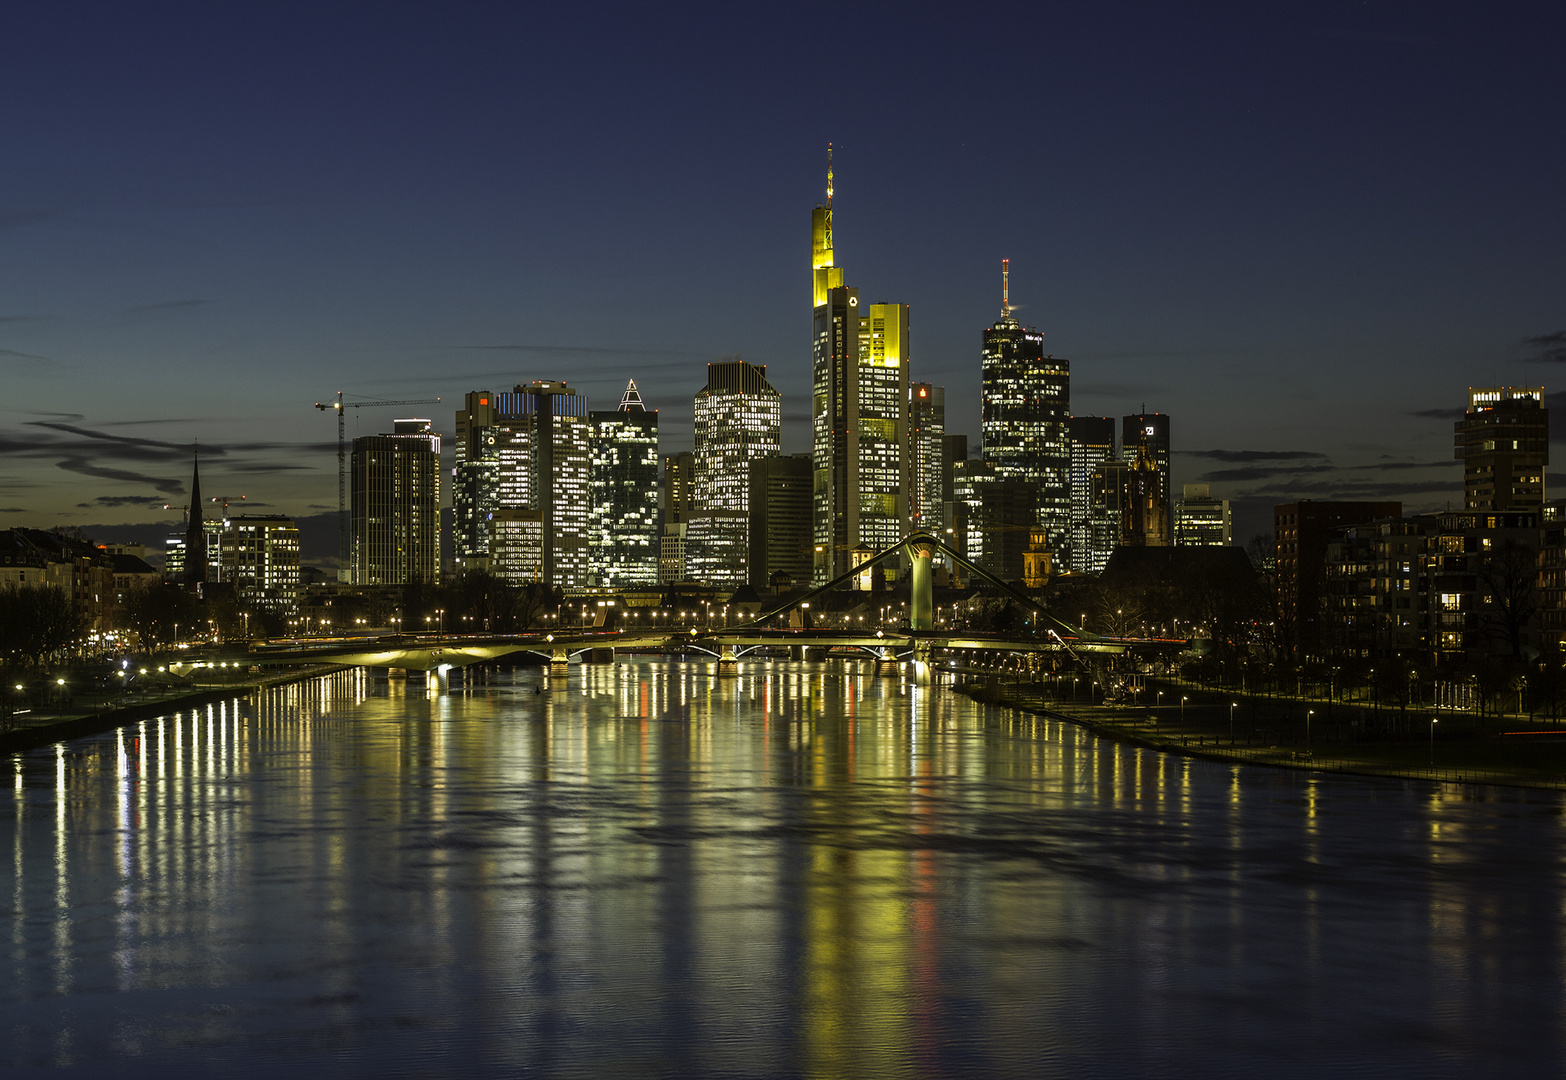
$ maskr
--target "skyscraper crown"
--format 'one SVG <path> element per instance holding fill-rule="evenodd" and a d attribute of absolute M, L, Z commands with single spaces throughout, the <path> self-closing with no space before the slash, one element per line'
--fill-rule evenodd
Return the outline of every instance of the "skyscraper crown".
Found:
<path fill-rule="evenodd" d="M 633 378 L 629 380 L 620 405 L 620 412 L 646 412 L 645 408 Z"/>

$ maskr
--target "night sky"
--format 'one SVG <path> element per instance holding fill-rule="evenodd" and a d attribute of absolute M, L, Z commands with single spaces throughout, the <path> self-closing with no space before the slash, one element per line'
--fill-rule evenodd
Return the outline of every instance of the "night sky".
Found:
<path fill-rule="evenodd" d="M 784 396 L 785 451 L 809 448 L 810 209 L 823 198 L 825 145 L 835 143 L 837 260 L 867 300 L 911 303 L 913 377 L 947 387 L 949 429 L 977 441 L 980 332 L 1000 314 L 999 259 L 1010 257 L 1016 313 L 1071 363 L 1073 412 L 1118 416 L 1145 408 L 1172 415 L 1176 484 L 1206 480 L 1238 505 L 1237 542 L 1268 528 L 1271 504 L 1297 498 L 1402 498 L 1411 511 L 1462 500 L 1450 429 L 1471 385 L 1562 385 L 1555 372 L 1566 359 L 1563 22 L 1559 4 L 780 5 L 772 15 L 743 5 L 12 5 L 0 81 L 0 527 L 78 525 L 100 539 L 159 535 L 180 518 L 193 439 L 203 445 L 203 493 L 247 497 L 252 511 L 308 518 L 336 511 L 335 422 L 311 406 L 342 389 L 350 399 L 443 397 L 439 406 L 351 411 L 349 437 L 389 430 L 393 417 L 429 415 L 447 435 L 464 391 L 563 378 L 611 409 L 629 376 L 660 415 L 664 453 L 690 448 L 691 404 L 709 361 L 734 354 L 763 365 Z M 1566 452 L 1559 446 L 1549 494 L 1566 494 Z M 330 554 L 335 534 L 316 527 L 307 556 Z"/>

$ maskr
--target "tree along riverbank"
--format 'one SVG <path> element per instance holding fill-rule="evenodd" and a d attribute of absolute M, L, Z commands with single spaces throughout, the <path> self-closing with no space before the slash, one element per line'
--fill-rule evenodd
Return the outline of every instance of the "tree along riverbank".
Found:
<path fill-rule="evenodd" d="M 1033 682 L 998 676 L 959 684 L 957 690 L 979 701 L 1008 706 L 1077 723 L 1103 736 L 1163 751 L 1240 763 L 1447 782 L 1496 784 L 1566 790 L 1566 726 L 1519 715 L 1492 716 L 1432 707 L 1381 708 L 1371 704 L 1227 692 L 1178 681 L 1149 681 L 1137 697 L 1151 704 L 1121 704 L 1072 699 L 1072 681 Z"/>
<path fill-rule="evenodd" d="M 339 665 L 319 665 L 266 676 L 245 675 L 226 681 L 183 686 L 161 686 L 143 693 L 86 694 L 76 697 L 66 709 L 20 711 L 7 716 L 7 729 L 0 731 L 0 754 L 13 754 L 78 737 L 106 732 L 133 722 L 308 679 L 344 669 Z"/>

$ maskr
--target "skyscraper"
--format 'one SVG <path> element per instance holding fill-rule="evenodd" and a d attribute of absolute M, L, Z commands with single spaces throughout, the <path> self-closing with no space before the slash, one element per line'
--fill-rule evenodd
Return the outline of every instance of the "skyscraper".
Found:
<path fill-rule="evenodd" d="M 991 573 L 1008 580 L 1021 580 L 1024 575 L 1024 554 L 1036 529 L 1038 486 L 1025 480 L 997 475 L 995 469 L 986 462 L 971 459 L 957 463 L 954 472 L 953 547 Z"/>
<path fill-rule="evenodd" d="M 400 585 L 415 581 L 438 582 L 440 571 L 440 438 L 423 419 L 395 420 L 393 433 L 355 439 L 351 451 L 351 561 L 354 585 Z"/>
<path fill-rule="evenodd" d="M 1042 331 L 1021 325 L 1012 315 L 1009 300 L 1009 260 L 1002 260 L 1003 296 L 1001 318 L 983 332 L 982 375 L 982 430 L 984 459 L 999 478 L 1023 480 L 1038 486 L 1038 524 L 1045 528 L 1050 544 L 1064 545 L 1071 515 L 1068 477 L 1070 464 L 1067 425 L 1070 414 L 1068 361 L 1045 354 Z"/>
<path fill-rule="evenodd" d="M 751 460 L 775 456 L 781 452 L 781 396 L 766 379 L 766 367 L 735 359 L 709 363 L 707 384 L 694 396 L 694 445 L 691 501 L 693 511 L 749 511 L 748 465 Z"/>
<path fill-rule="evenodd" d="M 1102 478 L 1096 487 L 1095 478 L 1101 465 L 1116 458 L 1115 421 L 1110 417 L 1074 416 L 1067 422 L 1070 460 L 1068 483 L 1071 501 L 1071 515 L 1068 536 L 1071 569 L 1080 572 L 1096 573 L 1103 570 L 1118 540 L 1119 500 L 1117 487 L 1112 501 L 1104 499 Z"/>
<path fill-rule="evenodd" d="M 825 582 L 849 570 L 854 549 L 863 546 L 879 550 L 900 540 L 908 521 L 907 405 L 909 388 L 909 310 L 907 305 L 878 303 L 861 307 L 858 289 L 843 285 L 843 271 L 834 264 L 832 213 L 833 180 L 829 162 L 827 201 L 813 212 L 813 279 L 815 306 L 813 314 L 813 531 L 816 581 Z"/>
<path fill-rule="evenodd" d="M 943 503 L 946 489 L 944 452 L 945 427 L 944 388 L 925 383 L 916 383 L 910 386 L 908 451 L 910 480 L 909 487 L 909 524 L 912 529 L 939 534 L 945 526 Z"/>
<path fill-rule="evenodd" d="M 513 582 L 538 581 L 574 589 L 588 585 L 588 536 L 591 510 L 589 464 L 590 421 L 587 396 L 561 382 L 537 380 L 505 392 L 479 391 L 467 393 L 464 410 L 458 413 L 454 503 L 455 561 L 459 569 L 482 568 Z"/>
<path fill-rule="evenodd" d="M 687 520 L 692 508 L 692 495 L 694 472 L 694 454 L 689 450 L 664 457 L 663 494 L 662 498 L 665 525 Z"/>
<path fill-rule="evenodd" d="M 1548 463 L 1548 410 L 1542 405 L 1543 388 L 1498 387 L 1494 388 L 1470 388 L 1468 409 L 1464 417 L 1455 423 L 1455 457 L 1464 462 L 1465 509 L 1476 510 L 1536 509 L 1544 505 L 1544 468 Z"/>
<path fill-rule="evenodd" d="M 618 411 L 591 411 L 590 466 L 591 516 L 589 526 L 590 577 L 595 584 L 611 588 L 656 584 L 659 547 L 658 508 L 659 457 L 658 450 L 658 412 L 646 410 L 633 380 L 628 383 Z"/>
<path fill-rule="evenodd" d="M 810 582 L 813 571 L 811 513 L 813 474 L 811 454 L 796 454 L 755 460 L 750 463 L 750 558 L 749 581 L 757 590 L 770 588 L 785 575 L 793 586 Z"/>
<path fill-rule="evenodd" d="M 1144 413 L 1122 417 L 1121 454 L 1126 463 L 1134 463 L 1138 457 L 1142 443 L 1146 443 L 1146 452 L 1161 486 L 1159 498 L 1167 519 L 1161 531 L 1163 536 L 1172 538 L 1174 527 L 1174 502 L 1172 496 L 1171 467 L 1171 429 L 1169 416 L 1157 413 L 1150 414 Z"/>
<path fill-rule="evenodd" d="M 708 365 L 708 382 L 694 397 L 694 445 L 689 517 L 684 518 L 686 525 L 686 572 L 693 581 L 735 589 L 747 580 L 749 557 L 749 463 L 776 456 L 781 452 L 781 396 L 766 379 L 764 367 L 733 358 Z"/>

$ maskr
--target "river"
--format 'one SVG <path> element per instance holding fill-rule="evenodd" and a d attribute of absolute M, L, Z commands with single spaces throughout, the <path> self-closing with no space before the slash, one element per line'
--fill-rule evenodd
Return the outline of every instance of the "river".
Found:
<path fill-rule="evenodd" d="M 527 668 L 443 695 L 355 670 L 13 756 L 0 796 L 0 1075 L 434 1076 L 695 1077 L 1560 1076 L 1566 1063 L 1566 884 L 1561 797 L 1556 793 L 1306 774 L 1175 757 L 1099 740 L 1073 725 L 989 706 L 850 663 L 749 663 L 722 679 L 711 665 L 625 659 L 556 676 Z"/>

